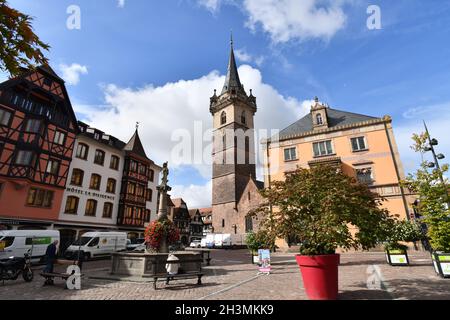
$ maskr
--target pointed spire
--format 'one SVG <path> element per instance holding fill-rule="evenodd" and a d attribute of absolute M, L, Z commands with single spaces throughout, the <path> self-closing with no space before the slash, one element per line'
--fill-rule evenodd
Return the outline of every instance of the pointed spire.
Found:
<path fill-rule="evenodd" d="M 230 39 L 230 43 L 232 51 L 234 49 L 233 34 L 231 29 Z"/>
<path fill-rule="evenodd" d="M 230 50 L 230 57 L 228 67 L 227 74 L 224 86 L 222 92 L 222 94 L 233 91 L 234 90 L 236 94 L 239 93 L 244 93 L 245 95 L 245 92 L 240 81 L 239 75 L 238 73 L 234 52 L 234 48 L 233 37 L 231 33 L 230 45 L 231 49 Z"/>
<path fill-rule="evenodd" d="M 138 121 L 136 124 L 136 129 L 134 134 L 127 144 L 125 146 L 123 149 L 125 151 L 131 152 L 140 156 L 146 159 L 149 159 L 146 154 L 143 146 L 138 133 L 139 123 Z"/>

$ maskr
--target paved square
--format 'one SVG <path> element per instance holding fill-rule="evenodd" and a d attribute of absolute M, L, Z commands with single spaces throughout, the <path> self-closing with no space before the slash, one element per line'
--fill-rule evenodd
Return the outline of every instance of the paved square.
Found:
<path fill-rule="evenodd" d="M 43 279 L 39 276 L 40 266 L 35 271 L 35 278 L 32 283 L 26 283 L 21 279 L 0 285 L 0 299 L 67 300 L 156 300 L 166 299 L 173 300 L 278 300 L 303 300 L 307 298 L 304 292 L 300 271 L 296 263 L 294 254 L 276 253 L 272 256 L 273 272 L 269 275 L 257 275 L 257 267 L 250 264 L 250 254 L 245 250 L 217 250 L 212 253 L 212 266 L 204 267 L 205 275 L 202 286 L 196 286 L 196 279 L 177 281 L 165 286 L 164 282 L 158 283 L 158 291 L 153 290 L 152 282 L 112 281 L 100 280 L 94 278 L 107 274 L 110 264 L 109 260 L 86 262 L 83 272 L 86 276 L 82 281 L 82 290 L 77 291 L 65 290 L 63 280 L 56 280 L 56 285 L 52 287 L 43 287 Z M 386 264 L 383 253 L 347 253 L 342 255 L 339 276 L 340 299 L 450 299 L 450 279 L 441 279 L 435 273 L 428 253 L 410 253 L 411 267 L 392 267 Z M 375 278 L 382 281 L 368 281 L 376 284 L 368 289 L 367 281 Z"/>

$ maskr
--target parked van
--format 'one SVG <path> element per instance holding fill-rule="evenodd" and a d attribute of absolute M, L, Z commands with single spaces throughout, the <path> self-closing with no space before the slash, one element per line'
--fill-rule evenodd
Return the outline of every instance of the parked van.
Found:
<path fill-rule="evenodd" d="M 222 234 L 215 234 L 214 237 L 214 247 L 217 248 L 223 248 L 224 244 L 224 235 Z"/>
<path fill-rule="evenodd" d="M 215 234 L 214 237 L 214 247 L 217 248 L 226 248 L 224 249 L 233 248 L 244 248 L 246 245 L 246 235 L 244 234 Z"/>
<path fill-rule="evenodd" d="M 127 243 L 127 234 L 120 232 L 88 232 L 84 234 L 70 246 L 68 248 L 65 253 L 65 257 L 69 259 L 77 258 L 79 250 L 85 260 L 96 257 L 108 256 L 115 252 L 125 251 Z"/>
<path fill-rule="evenodd" d="M 205 248 L 213 248 L 215 243 L 214 238 L 214 234 L 209 234 L 204 238 L 203 237 L 202 242 L 201 246 Z"/>
<path fill-rule="evenodd" d="M 247 234 L 231 234 L 231 247 L 234 248 L 245 248 L 246 246 L 246 240 Z"/>
<path fill-rule="evenodd" d="M 31 262 L 37 262 L 42 261 L 45 255 L 47 247 L 56 240 L 60 241 L 60 234 L 58 230 L 9 230 L 5 231 L 0 231 L 0 260 L 5 260 L 12 256 L 15 257 L 22 258 L 27 251 L 31 249 Z"/>

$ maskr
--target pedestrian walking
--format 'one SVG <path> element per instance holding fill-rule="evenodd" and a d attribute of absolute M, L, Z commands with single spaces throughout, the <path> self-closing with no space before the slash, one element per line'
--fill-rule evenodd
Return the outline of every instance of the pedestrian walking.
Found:
<path fill-rule="evenodd" d="M 57 250 L 58 240 L 55 240 L 53 243 L 48 246 L 46 251 L 45 258 L 46 265 L 43 272 L 46 273 L 53 273 L 54 265 L 55 262 L 57 257 Z M 53 280 L 49 279 L 48 278 L 44 284 L 45 285 L 53 285 Z"/>

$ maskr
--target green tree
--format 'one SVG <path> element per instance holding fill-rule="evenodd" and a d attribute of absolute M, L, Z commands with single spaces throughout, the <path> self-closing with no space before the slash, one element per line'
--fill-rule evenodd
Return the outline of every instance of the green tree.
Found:
<path fill-rule="evenodd" d="M 10 7 L 6 0 L 0 0 L 0 70 L 10 73 L 13 76 L 19 74 L 22 67 L 28 68 L 32 68 L 37 64 L 47 64 L 48 60 L 44 55 L 42 50 L 48 50 L 50 45 L 43 43 L 33 31 L 31 23 L 33 19 L 28 15 L 24 14 L 17 10 Z"/>
<path fill-rule="evenodd" d="M 427 161 L 423 161 L 419 169 L 413 174 L 409 174 L 403 184 L 412 192 L 418 195 L 420 200 L 416 208 L 422 216 L 422 220 L 427 226 L 427 235 L 433 250 L 438 251 L 450 252 L 450 227 L 449 188 L 448 182 L 442 183 L 442 179 L 448 171 L 449 167 L 447 163 L 439 168 L 441 169 L 429 169 Z M 414 144 L 411 149 L 422 154 L 422 158 L 426 151 L 428 138 L 428 133 L 413 134 Z"/>
<path fill-rule="evenodd" d="M 259 249 L 269 249 L 273 250 L 275 247 L 275 238 L 269 233 L 265 230 L 262 229 L 255 233 L 253 232 L 249 233 L 246 238 L 246 243 L 248 248 L 252 253 L 256 253 Z"/>
<path fill-rule="evenodd" d="M 387 230 L 386 231 L 385 248 L 390 250 L 401 249 L 406 250 L 407 246 L 400 243 L 401 242 L 414 242 L 422 240 L 424 237 L 422 230 L 419 224 L 415 221 L 404 220 L 400 221 L 395 220 L 393 221 L 389 221 L 386 225 Z"/>
<path fill-rule="evenodd" d="M 262 216 L 261 228 L 273 237 L 285 238 L 294 235 L 301 241 L 300 253 L 304 255 L 314 255 L 333 254 L 338 247 L 345 249 L 370 249 L 387 238 L 387 231 L 386 224 L 395 220 L 386 209 L 381 209 L 380 204 L 384 200 L 371 191 L 367 185 L 359 183 L 356 179 L 345 174 L 330 166 L 319 166 L 309 169 L 299 169 L 295 172 L 287 175 L 285 181 L 274 182 L 270 189 L 263 190 L 261 194 L 267 201 L 249 214 Z M 271 210 L 269 204 L 273 206 L 275 210 Z"/>

